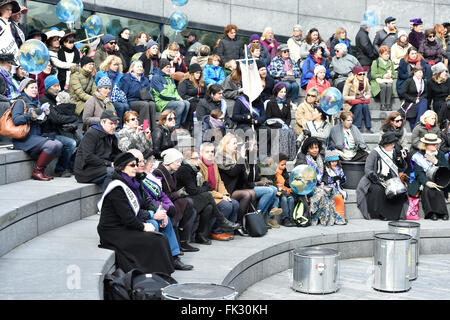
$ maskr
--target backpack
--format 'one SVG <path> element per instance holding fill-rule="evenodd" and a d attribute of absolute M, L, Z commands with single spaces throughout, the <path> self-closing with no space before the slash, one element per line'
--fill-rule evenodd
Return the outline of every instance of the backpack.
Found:
<path fill-rule="evenodd" d="M 296 202 L 296 206 L 295 204 L 293 215 L 293 219 L 297 226 L 303 227 L 307 227 L 311 225 L 311 223 L 309 217 L 309 207 L 307 203 L 304 199 L 304 196 L 300 196 L 300 197 Z"/>
<path fill-rule="evenodd" d="M 104 300 L 161 300 L 161 290 L 169 285 L 178 283 L 175 279 L 168 275 L 160 272 L 155 272 L 150 274 L 146 274 L 138 269 L 133 269 L 126 273 L 121 269 L 119 268 L 111 274 L 105 275 L 104 282 Z"/>

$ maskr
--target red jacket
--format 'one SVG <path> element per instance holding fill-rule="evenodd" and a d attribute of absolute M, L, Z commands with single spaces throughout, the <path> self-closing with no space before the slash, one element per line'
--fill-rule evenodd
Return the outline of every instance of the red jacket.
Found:
<path fill-rule="evenodd" d="M 316 88 L 319 92 L 319 97 L 322 93 L 322 92 L 331 86 L 329 81 L 325 79 L 324 80 L 323 84 L 320 84 L 317 80 L 316 76 L 315 76 L 311 78 L 307 85 L 306 92 L 307 92 L 312 88 Z"/>

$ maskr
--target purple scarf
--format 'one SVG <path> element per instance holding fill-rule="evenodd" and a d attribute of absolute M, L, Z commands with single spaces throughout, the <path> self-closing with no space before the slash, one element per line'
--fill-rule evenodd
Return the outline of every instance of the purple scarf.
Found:
<path fill-rule="evenodd" d="M 139 203 L 141 203 L 141 198 L 139 192 L 140 183 L 134 178 L 130 178 L 126 173 L 122 172 L 121 171 L 121 176 L 123 177 L 127 184 L 136 196 L 138 199 Z"/>

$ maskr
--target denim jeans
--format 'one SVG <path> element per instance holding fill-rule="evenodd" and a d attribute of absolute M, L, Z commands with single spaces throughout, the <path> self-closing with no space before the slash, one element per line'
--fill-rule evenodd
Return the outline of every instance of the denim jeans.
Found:
<path fill-rule="evenodd" d="M 273 205 L 276 199 L 277 188 L 273 186 L 256 186 L 253 190 L 255 191 L 256 195 L 256 199 L 260 199 L 258 201 L 257 210 L 261 210 L 261 212 L 264 216 L 268 213 L 269 207 L 270 209 Z"/>
<path fill-rule="evenodd" d="M 298 99 L 300 89 L 298 84 L 296 81 L 292 82 L 276 81 L 276 83 L 281 82 L 283 82 L 286 86 L 287 93 L 286 96 L 290 98 L 292 102 L 296 103 Z"/>
<path fill-rule="evenodd" d="M 354 117 L 353 124 L 360 129 L 362 128 L 362 123 L 364 117 L 364 123 L 366 128 L 368 129 L 372 127 L 371 120 L 371 116 L 368 104 L 357 104 L 352 107 L 350 111 L 354 114 Z"/>
<path fill-rule="evenodd" d="M 113 104 L 115 109 L 117 113 L 117 115 L 120 119 L 120 128 L 122 128 L 123 122 L 123 116 L 125 112 L 130 110 L 131 109 L 128 103 L 118 102 L 114 102 Z"/>
<path fill-rule="evenodd" d="M 164 109 L 165 110 L 170 109 L 175 111 L 176 115 L 177 118 L 175 127 L 180 129 L 180 125 L 184 125 L 186 121 L 189 112 L 190 104 L 187 100 L 182 100 L 184 101 L 172 101 L 168 103 Z"/>
<path fill-rule="evenodd" d="M 171 249 L 172 255 L 172 256 L 176 256 L 180 254 L 180 250 L 177 238 L 171 221 L 170 218 L 167 219 L 168 223 L 166 227 L 162 228 L 159 226 L 159 222 L 153 219 L 148 220 L 145 222 L 153 224 L 154 227 L 156 232 L 160 232 L 164 234 L 167 238 Z"/>
<path fill-rule="evenodd" d="M 236 222 L 237 220 L 238 213 L 239 209 L 239 203 L 236 199 L 231 199 L 232 200 L 231 202 L 224 200 L 223 200 L 217 204 L 217 209 L 222 213 L 225 218 L 232 222 Z M 212 218 L 214 222 L 211 229 L 212 230 L 211 232 L 215 234 L 219 234 L 223 233 L 223 231 L 218 225 L 215 221 L 216 219 Z"/>
<path fill-rule="evenodd" d="M 114 171 L 115 172 L 113 167 L 106 167 L 106 174 L 103 175 L 90 181 L 90 183 L 94 183 L 101 186 L 103 193 L 106 189 L 106 188 L 111 181 L 112 181 L 112 176 L 114 175 Z"/>
<path fill-rule="evenodd" d="M 61 142 L 63 146 L 62 147 L 62 151 L 55 168 L 55 171 L 61 172 L 65 170 L 69 169 L 72 156 L 76 147 L 76 141 L 73 139 L 65 136 L 59 135 L 55 135 L 55 139 Z"/>
<path fill-rule="evenodd" d="M 293 215 L 294 208 L 295 202 L 294 197 L 291 195 L 287 195 L 289 196 L 282 196 L 280 200 L 281 204 L 282 211 L 281 218 L 282 220 L 286 218 L 288 218 L 292 219 Z"/>

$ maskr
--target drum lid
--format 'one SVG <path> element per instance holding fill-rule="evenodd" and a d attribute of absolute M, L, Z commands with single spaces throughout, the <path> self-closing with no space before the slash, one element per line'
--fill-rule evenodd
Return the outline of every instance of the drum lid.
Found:
<path fill-rule="evenodd" d="M 327 256 L 338 256 L 339 254 L 338 250 L 328 248 L 316 247 L 304 247 L 302 248 L 298 248 L 294 250 L 294 255 L 310 257 Z"/>
<path fill-rule="evenodd" d="M 190 300 L 215 300 L 222 299 L 226 297 L 235 296 L 237 295 L 237 291 L 232 288 L 227 286 L 210 283 L 185 283 L 181 284 L 176 284 L 170 285 L 162 289 L 162 295 L 165 296 L 171 297 L 175 299 Z"/>
<path fill-rule="evenodd" d="M 420 228 L 420 223 L 409 221 L 392 221 L 387 224 L 390 226 L 404 228 Z"/>
<path fill-rule="evenodd" d="M 379 239 L 388 240 L 401 241 L 410 240 L 412 237 L 410 235 L 399 233 L 377 233 L 379 234 L 375 234 L 375 238 Z"/>

